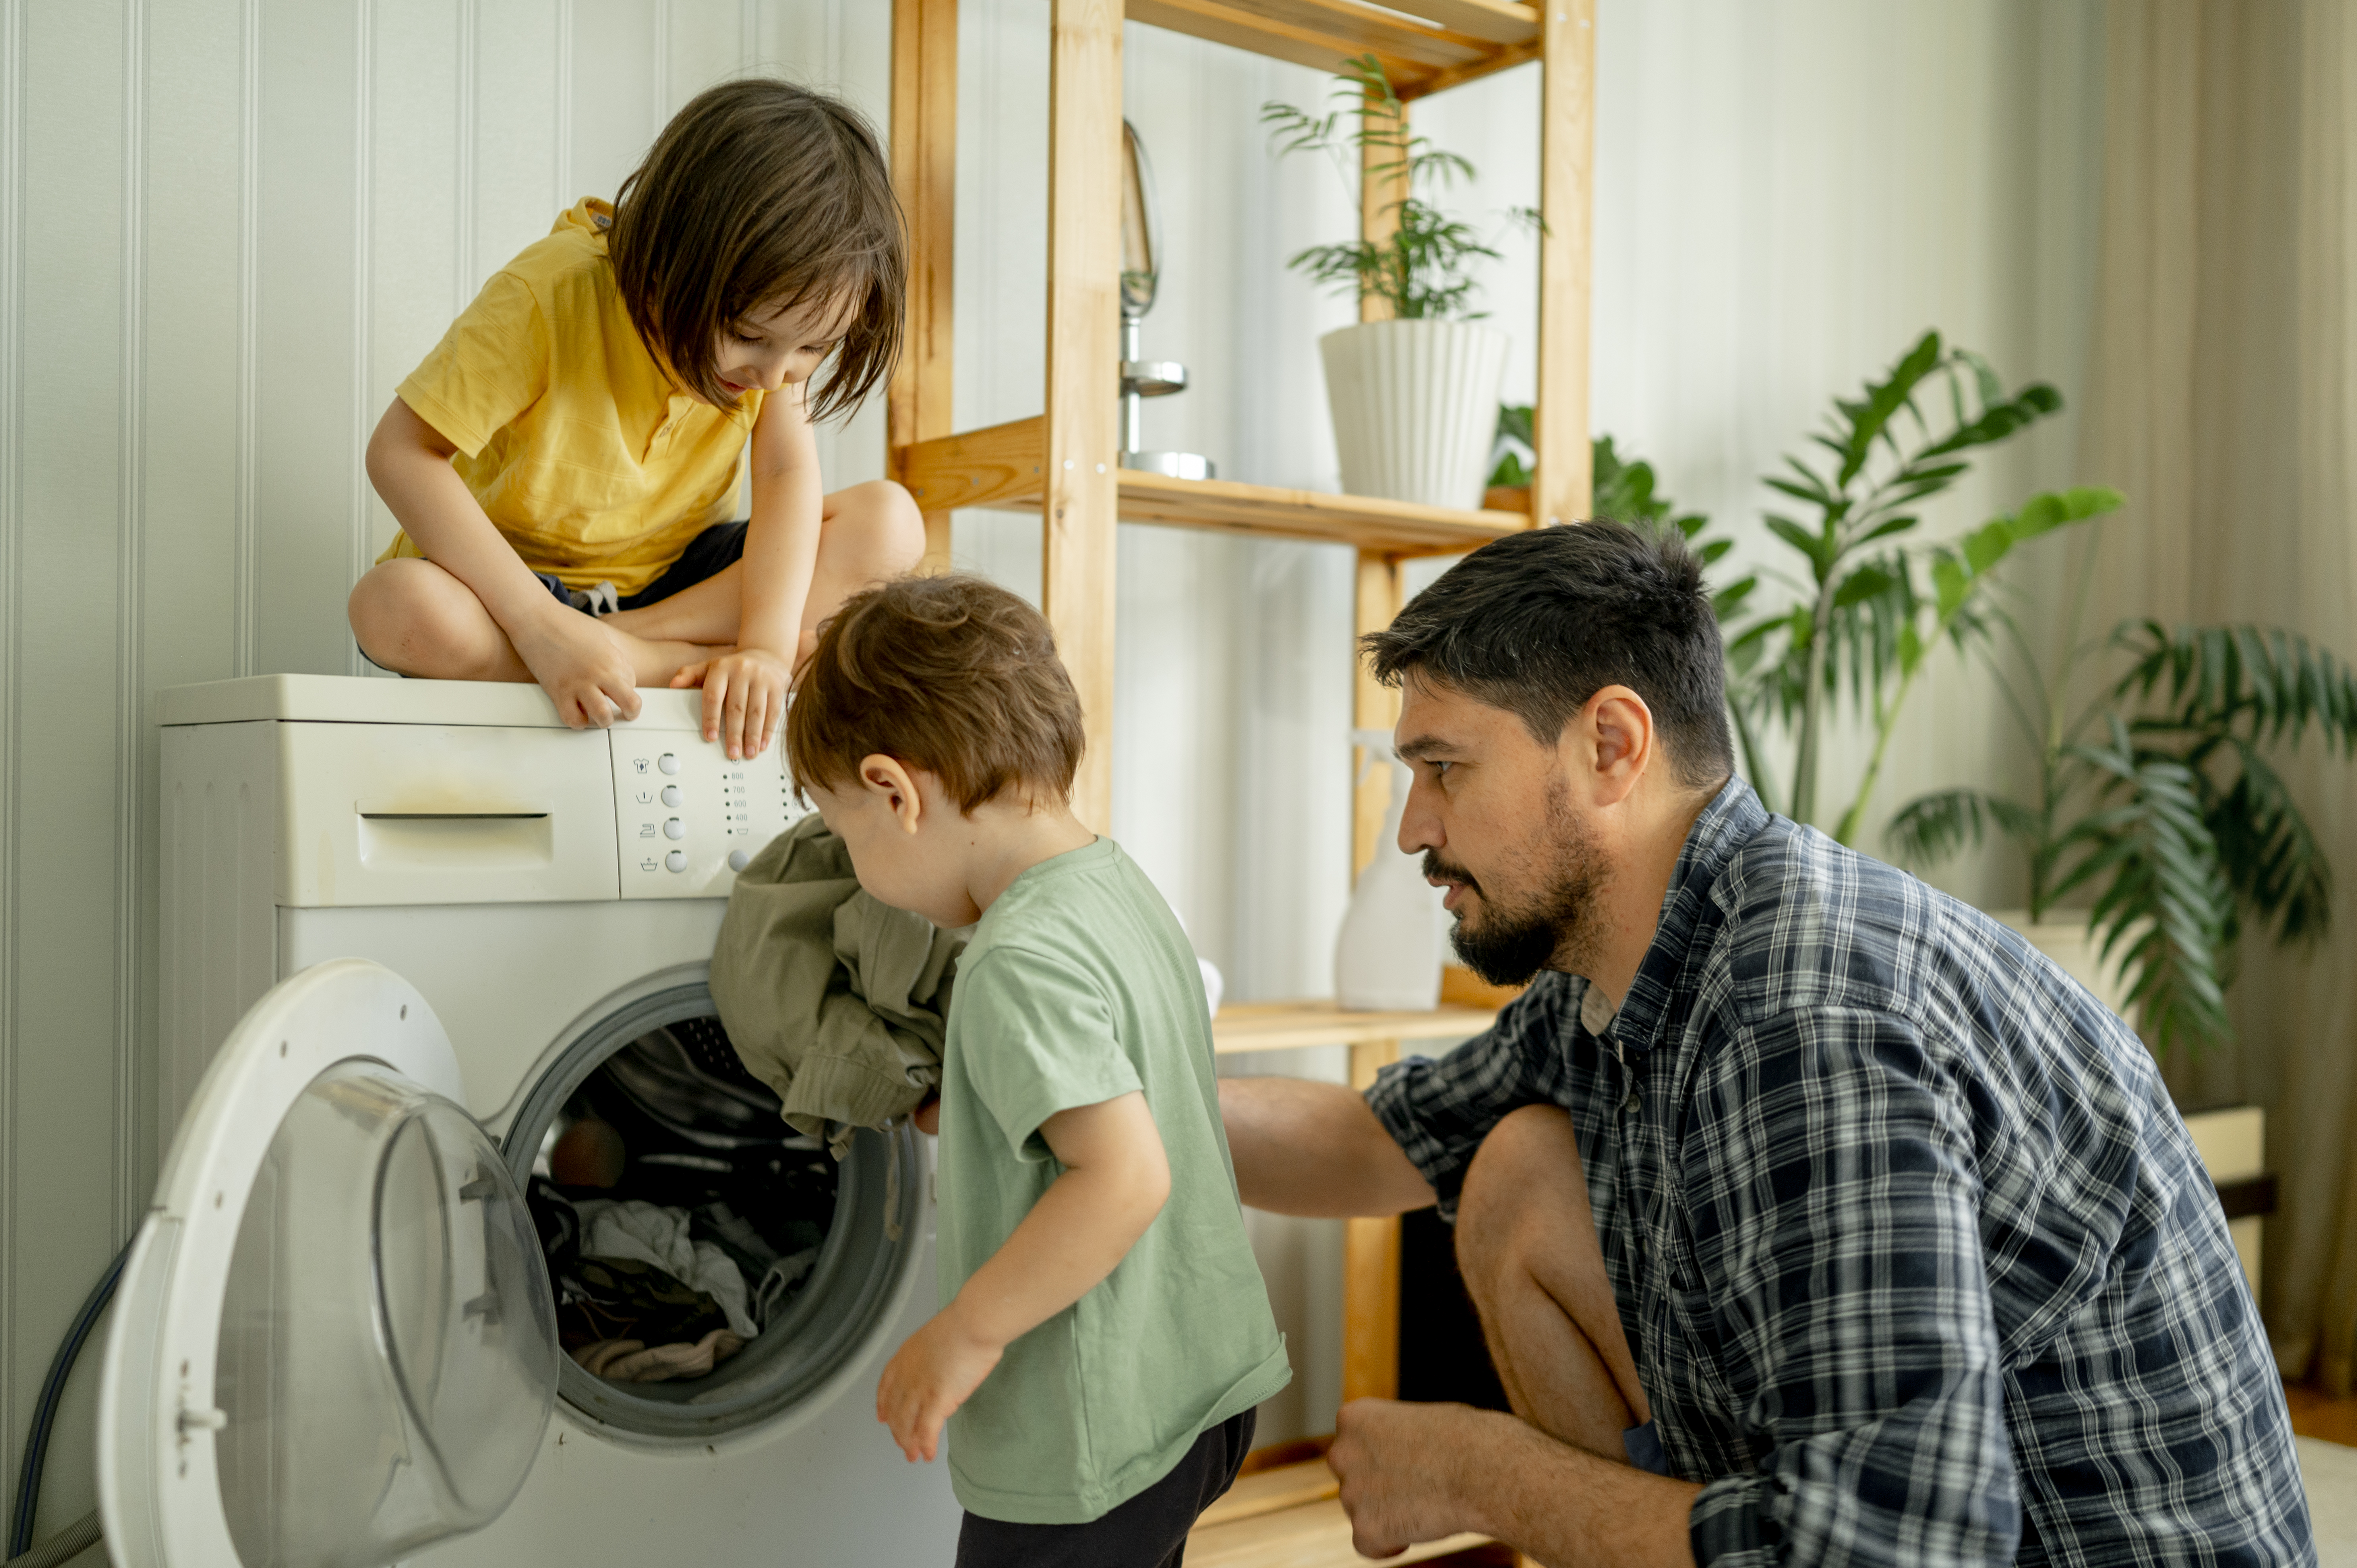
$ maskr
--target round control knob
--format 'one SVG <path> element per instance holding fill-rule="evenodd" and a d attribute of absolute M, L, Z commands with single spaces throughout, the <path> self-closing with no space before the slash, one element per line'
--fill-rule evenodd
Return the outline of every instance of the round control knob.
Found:
<path fill-rule="evenodd" d="M 675 785 L 666 785 L 661 792 L 662 803 L 668 807 L 677 807 L 682 804 L 683 795 L 679 787 Z"/>
<path fill-rule="evenodd" d="M 737 849 L 730 852 L 727 857 L 727 864 L 732 872 L 742 872 L 749 863 L 751 856 L 747 850 Z"/>
<path fill-rule="evenodd" d="M 683 819 L 674 817 L 667 820 L 663 825 L 663 832 L 666 837 L 674 841 L 684 839 L 687 831 Z"/>
<path fill-rule="evenodd" d="M 664 753 L 658 758 L 657 765 L 660 771 L 666 775 L 676 775 L 680 773 L 682 765 L 679 757 L 674 753 Z"/>
<path fill-rule="evenodd" d="M 675 873 L 682 873 L 686 869 L 687 858 L 683 851 L 674 850 L 667 854 L 664 864 L 669 871 Z"/>

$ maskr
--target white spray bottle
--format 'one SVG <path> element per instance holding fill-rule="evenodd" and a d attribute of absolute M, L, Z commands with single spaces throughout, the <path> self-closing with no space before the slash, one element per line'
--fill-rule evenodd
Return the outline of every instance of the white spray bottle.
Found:
<path fill-rule="evenodd" d="M 1340 931 L 1335 956 L 1336 997 L 1339 1006 L 1350 1010 L 1431 1011 L 1438 1003 L 1445 936 L 1441 892 L 1424 881 L 1418 858 L 1398 850 L 1397 840 L 1413 775 L 1393 751 L 1391 732 L 1378 729 L 1353 729 L 1352 743 L 1367 748 L 1367 768 L 1389 765 L 1391 789 L 1384 824 L 1372 860 L 1359 877 Z"/>

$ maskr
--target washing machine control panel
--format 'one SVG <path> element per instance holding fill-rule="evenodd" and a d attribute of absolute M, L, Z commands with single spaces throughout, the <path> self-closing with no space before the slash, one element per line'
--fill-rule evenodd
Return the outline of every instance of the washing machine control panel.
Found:
<path fill-rule="evenodd" d="M 774 744 L 759 757 L 736 762 L 694 730 L 671 731 L 629 725 L 608 731 L 612 755 L 615 813 L 619 843 L 621 896 L 625 898 L 726 897 L 749 858 L 808 809 L 797 801 L 783 760 L 783 746 Z"/>

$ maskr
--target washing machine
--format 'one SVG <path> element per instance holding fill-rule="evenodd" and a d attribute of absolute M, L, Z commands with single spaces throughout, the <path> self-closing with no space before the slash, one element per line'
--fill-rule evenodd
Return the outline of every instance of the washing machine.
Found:
<path fill-rule="evenodd" d="M 882 1362 L 933 1307 L 930 1150 L 914 1131 L 861 1132 L 840 1163 L 777 1119 L 774 1100 L 735 1062 L 712 1005 L 705 970 L 736 871 L 800 812 L 779 753 L 737 763 L 699 736 L 699 693 L 643 692 L 640 717 L 604 731 L 569 731 L 536 687 L 276 675 L 164 692 L 160 938 L 164 1176 L 121 1283 L 102 1376 L 98 1473 L 107 1538 L 120 1568 L 346 1568 L 410 1560 L 442 1568 L 649 1563 L 910 1564 L 950 1562 L 960 1516 L 942 1466 L 908 1464 L 873 1415 Z M 795 1266 L 743 1348 L 703 1375 L 627 1384 L 592 1376 L 563 1350 L 546 1255 L 553 1150 L 584 1120 L 619 1145 L 613 1196 L 731 1193 Z"/>

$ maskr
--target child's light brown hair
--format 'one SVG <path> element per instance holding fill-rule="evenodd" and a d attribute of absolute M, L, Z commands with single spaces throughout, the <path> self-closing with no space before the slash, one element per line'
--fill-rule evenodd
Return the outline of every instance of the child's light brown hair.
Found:
<path fill-rule="evenodd" d="M 719 381 L 713 353 L 718 335 L 767 308 L 840 298 L 855 311 L 828 372 L 808 390 L 813 421 L 850 411 L 889 375 L 900 346 L 908 266 L 904 225 L 877 134 L 856 111 L 826 95 L 772 78 L 725 82 L 696 96 L 674 116 L 619 189 L 608 246 L 619 290 L 636 329 L 689 392 L 720 407 L 738 401 Z"/>
<path fill-rule="evenodd" d="M 1021 598 L 977 576 L 953 575 L 898 579 L 852 596 L 821 628 L 815 650 L 796 679 L 784 728 L 784 750 L 799 788 L 835 789 L 855 781 L 862 759 L 877 753 L 935 775 L 964 812 L 1011 790 L 1036 806 L 1066 803 L 1084 746 L 1081 705 L 1045 619 Z"/>

